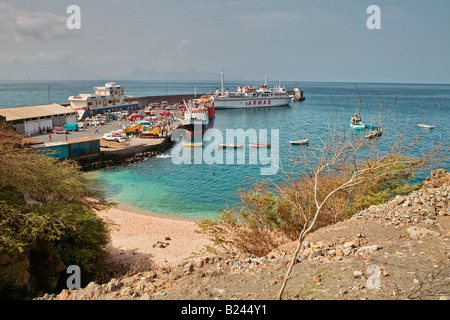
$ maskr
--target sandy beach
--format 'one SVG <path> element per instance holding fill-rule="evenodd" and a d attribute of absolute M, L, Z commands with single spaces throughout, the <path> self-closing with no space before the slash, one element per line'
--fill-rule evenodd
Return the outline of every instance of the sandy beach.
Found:
<path fill-rule="evenodd" d="M 113 208 L 109 210 L 96 213 L 113 224 L 111 234 L 110 232 L 111 240 L 107 248 L 111 256 L 112 262 L 117 265 L 122 265 L 140 272 L 142 268 L 155 267 L 170 267 L 178 265 L 185 259 L 193 256 L 200 251 L 210 242 L 205 236 L 194 232 L 195 228 L 195 222 L 193 221 L 171 218 L 165 218 L 154 216 L 138 214 L 116 208 Z"/>

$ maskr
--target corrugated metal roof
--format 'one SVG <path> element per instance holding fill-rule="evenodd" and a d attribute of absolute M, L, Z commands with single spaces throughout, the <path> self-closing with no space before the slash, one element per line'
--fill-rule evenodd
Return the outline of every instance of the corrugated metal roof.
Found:
<path fill-rule="evenodd" d="M 25 119 L 36 118 L 55 115 L 76 114 L 76 111 L 58 104 L 48 104 L 46 105 L 42 105 L 28 106 L 8 108 L 0 108 L 0 115 L 6 117 L 6 121 L 11 121 Z"/>

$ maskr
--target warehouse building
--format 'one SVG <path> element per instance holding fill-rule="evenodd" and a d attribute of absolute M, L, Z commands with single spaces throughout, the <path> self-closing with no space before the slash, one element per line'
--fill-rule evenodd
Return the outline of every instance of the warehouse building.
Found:
<path fill-rule="evenodd" d="M 59 104 L 48 104 L 46 105 L 41 105 L 6 108 L 0 108 L 0 116 L 6 117 L 6 123 L 11 125 L 16 128 L 16 130 L 22 134 L 32 134 L 39 133 L 40 129 L 59 127 L 67 123 L 77 123 L 77 113 L 69 108 L 63 106 Z"/>

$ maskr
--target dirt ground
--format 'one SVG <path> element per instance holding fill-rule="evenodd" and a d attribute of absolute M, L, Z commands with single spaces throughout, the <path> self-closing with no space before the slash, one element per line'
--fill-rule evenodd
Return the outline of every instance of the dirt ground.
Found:
<path fill-rule="evenodd" d="M 362 257 L 355 255 L 348 256 L 337 262 L 301 261 L 295 265 L 283 297 L 285 299 L 371 299 L 450 299 L 449 239 L 450 221 L 448 216 L 438 218 L 435 224 L 441 235 L 437 237 L 428 237 L 421 239 L 412 239 L 405 229 L 382 225 L 378 222 L 359 219 L 353 219 L 319 230 L 306 239 L 313 241 L 325 240 L 331 243 L 337 243 L 354 238 L 361 234 L 368 246 L 377 244 L 378 250 Z M 282 257 L 268 263 L 263 262 L 256 266 L 248 264 L 241 269 L 230 272 L 225 259 L 211 265 L 207 264 L 195 271 L 176 280 L 167 281 L 151 299 L 245 299 L 269 300 L 276 298 L 286 271 L 286 266 L 289 260 Z M 379 280 L 379 289 L 376 288 L 376 272 L 370 271 L 369 266 L 377 265 L 381 273 Z M 211 272 L 211 267 L 221 265 L 221 271 Z"/>

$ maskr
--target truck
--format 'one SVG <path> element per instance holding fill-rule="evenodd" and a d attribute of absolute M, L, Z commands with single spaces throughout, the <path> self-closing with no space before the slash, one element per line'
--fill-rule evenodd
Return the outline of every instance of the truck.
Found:
<path fill-rule="evenodd" d="M 62 126 L 63 129 L 70 131 L 78 131 L 79 129 L 78 125 L 76 124 L 78 123 L 67 123 Z"/>

